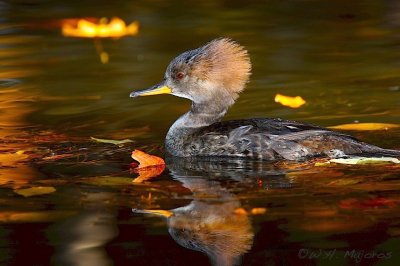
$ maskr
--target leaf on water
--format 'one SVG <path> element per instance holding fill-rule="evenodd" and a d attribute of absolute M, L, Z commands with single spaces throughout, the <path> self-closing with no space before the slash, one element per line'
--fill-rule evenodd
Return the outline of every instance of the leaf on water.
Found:
<path fill-rule="evenodd" d="M 343 124 L 335 126 L 333 126 L 327 127 L 332 129 L 347 130 L 354 130 L 363 131 L 382 130 L 386 130 L 400 127 L 400 125 L 396 124 L 380 123 L 355 123 L 351 124 Z"/>
<path fill-rule="evenodd" d="M 142 168 L 151 166 L 160 165 L 165 165 L 165 163 L 163 159 L 159 157 L 145 153 L 145 152 L 138 150 L 134 150 L 131 156 L 132 158 L 140 163 L 138 167 L 138 168 Z"/>
<path fill-rule="evenodd" d="M 248 215 L 247 211 L 243 208 L 239 207 L 241 208 L 237 208 L 234 210 L 234 214 L 241 215 Z"/>
<path fill-rule="evenodd" d="M 371 158 L 365 157 L 354 157 L 350 158 L 345 158 L 331 159 L 325 162 L 319 162 L 315 163 L 315 166 L 324 166 L 328 165 L 332 163 L 343 164 L 355 165 L 372 164 L 390 164 L 388 163 L 400 164 L 400 160 L 396 158 L 388 157 L 369 157 Z"/>
<path fill-rule="evenodd" d="M 285 106 L 293 108 L 298 108 L 306 103 L 306 102 L 302 97 L 298 96 L 295 97 L 287 96 L 280 94 L 276 94 L 275 97 L 275 102 L 279 103 Z"/>
<path fill-rule="evenodd" d="M 19 189 L 13 191 L 21 196 L 28 197 L 41 195 L 48 194 L 55 192 L 57 190 L 53 187 L 37 186 L 39 187 L 34 187 L 23 189 Z"/>
<path fill-rule="evenodd" d="M 0 166 L 15 166 L 16 163 L 23 161 L 29 158 L 29 156 L 22 150 L 20 150 L 13 153 L 6 153 L 0 154 Z"/>
<path fill-rule="evenodd" d="M 133 141 L 129 139 L 117 140 L 103 139 L 91 137 L 91 140 L 103 143 L 105 143 L 117 145 L 119 146 L 126 143 L 130 143 L 133 142 Z"/>
<path fill-rule="evenodd" d="M 262 207 L 258 207 L 256 208 L 252 208 L 251 210 L 251 214 L 254 215 L 259 215 L 264 214 L 267 210 L 267 209 Z"/>
<path fill-rule="evenodd" d="M 136 183 L 141 183 L 159 175 L 164 171 L 165 167 L 165 163 L 163 159 L 159 157 L 152 155 L 150 155 L 142 151 L 138 150 L 134 150 L 132 153 L 132 158 L 140 163 L 139 164 L 139 165 L 134 171 L 138 173 L 140 175 L 131 182 Z"/>

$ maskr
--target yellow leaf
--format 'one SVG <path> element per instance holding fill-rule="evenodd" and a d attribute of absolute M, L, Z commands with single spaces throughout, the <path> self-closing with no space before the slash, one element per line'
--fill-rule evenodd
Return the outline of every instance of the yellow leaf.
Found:
<path fill-rule="evenodd" d="M 297 108 L 301 106 L 307 102 L 301 97 L 299 96 L 294 97 L 288 96 L 287 96 L 280 94 L 276 94 L 274 101 L 277 102 L 285 106 L 287 106 L 293 108 Z"/>
<path fill-rule="evenodd" d="M 24 189 L 20 189 L 14 190 L 14 192 L 25 197 L 37 196 L 40 195 L 52 193 L 56 191 L 57 190 L 53 187 L 45 187 L 40 186 L 36 187 L 33 187 Z"/>
<path fill-rule="evenodd" d="M 103 143 L 107 143 L 117 145 L 119 146 L 126 143 L 130 143 L 134 141 L 130 140 L 130 139 L 117 140 L 103 139 L 91 137 L 90 136 L 91 140 Z"/>
<path fill-rule="evenodd" d="M 349 130 L 369 131 L 372 130 L 386 130 L 394 128 L 399 128 L 400 126 L 400 125 L 396 124 L 378 123 L 355 123 L 353 124 L 343 124 L 335 126 L 333 126 L 327 127 L 332 129 Z"/>
<path fill-rule="evenodd" d="M 315 163 L 315 166 L 325 166 L 331 164 L 329 163 L 346 164 L 352 165 L 375 164 L 390 164 L 388 163 L 400 164 L 400 160 L 396 158 L 388 157 L 353 157 L 351 158 L 346 158 L 330 159 L 329 161 L 321 163 Z"/>

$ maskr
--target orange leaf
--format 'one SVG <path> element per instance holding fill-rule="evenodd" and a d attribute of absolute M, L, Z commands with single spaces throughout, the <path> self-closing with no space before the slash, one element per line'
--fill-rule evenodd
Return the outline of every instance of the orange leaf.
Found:
<path fill-rule="evenodd" d="M 287 106 L 293 108 L 297 108 L 301 106 L 307 102 L 301 97 L 299 96 L 294 97 L 288 96 L 287 96 L 280 94 L 276 94 L 274 101 L 283 104 L 281 105 Z"/>
<path fill-rule="evenodd" d="M 144 181 L 148 180 L 153 177 L 155 177 L 159 175 L 164 171 L 165 167 L 165 163 L 163 159 L 159 157 L 152 155 L 150 155 L 142 151 L 138 150 L 134 150 L 132 153 L 132 158 L 137 161 L 139 162 L 139 166 L 134 170 L 140 175 L 132 181 L 135 183 L 141 183 Z"/>
<path fill-rule="evenodd" d="M 254 215 L 259 215 L 264 214 L 267 210 L 267 209 L 262 207 L 258 207 L 256 208 L 252 208 L 251 210 L 251 214 Z"/>
<path fill-rule="evenodd" d="M 248 214 L 246 210 L 240 207 L 238 209 L 237 207 L 234 211 L 234 214 L 241 215 L 246 215 Z"/>
<path fill-rule="evenodd" d="M 134 150 L 132 153 L 132 158 L 140 163 L 138 167 L 138 168 L 142 168 L 150 166 L 161 165 L 165 165 L 165 163 L 163 159 L 159 157 L 145 153 L 145 152 L 138 150 Z"/>

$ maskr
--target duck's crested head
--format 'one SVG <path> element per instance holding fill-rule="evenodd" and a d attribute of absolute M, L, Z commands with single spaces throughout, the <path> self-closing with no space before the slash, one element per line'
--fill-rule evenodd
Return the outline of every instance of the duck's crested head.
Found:
<path fill-rule="evenodd" d="M 186 98 L 198 103 L 209 101 L 224 101 L 225 104 L 230 105 L 237 99 L 238 95 L 244 88 L 249 79 L 251 72 L 251 63 L 248 53 L 243 46 L 228 38 L 219 38 L 211 41 L 203 46 L 196 49 L 184 52 L 171 61 L 166 71 L 164 79 L 161 83 L 151 88 L 144 93 L 133 93 L 132 97 L 137 96 L 167 93 Z"/>

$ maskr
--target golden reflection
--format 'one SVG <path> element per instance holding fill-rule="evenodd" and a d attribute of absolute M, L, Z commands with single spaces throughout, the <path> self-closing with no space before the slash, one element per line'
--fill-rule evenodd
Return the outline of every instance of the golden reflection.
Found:
<path fill-rule="evenodd" d="M 99 56 L 100 60 L 103 64 L 107 64 L 109 61 L 109 55 L 103 48 L 100 38 L 112 38 L 117 39 L 126 36 L 134 36 L 138 34 L 139 30 L 139 22 L 135 21 L 129 24 L 127 24 L 121 19 L 117 17 L 113 17 L 110 21 L 106 18 L 96 19 L 97 18 L 77 19 L 66 19 L 62 21 L 62 34 L 67 37 L 93 38 L 96 51 Z"/>
<path fill-rule="evenodd" d="M 250 250 L 253 241 L 254 233 L 252 229 L 249 214 L 253 214 L 253 210 L 243 213 L 238 213 L 237 210 L 242 209 L 240 200 L 225 188 L 218 181 L 209 180 L 210 176 L 201 177 L 196 173 L 191 172 L 184 168 L 175 167 L 169 163 L 168 165 L 174 177 L 193 193 L 193 199 L 191 203 L 182 207 L 170 210 L 144 210 L 132 209 L 136 213 L 143 213 L 162 216 L 167 219 L 169 232 L 172 238 L 180 245 L 186 248 L 202 252 L 206 254 L 213 265 L 235 265 L 240 262 L 241 256 Z M 254 214 L 259 214 L 264 213 L 267 209 L 261 208 L 254 210 Z"/>
<path fill-rule="evenodd" d="M 127 24 L 121 19 L 117 17 L 113 17 L 109 22 L 107 18 L 102 18 L 97 22 L 96 19 L 68 19 L 63 21 L 62 26 L 62 32 L 64 36 L 74 37 L 93 38 L 118 38 L 130 35 L 133 36 L 138 34 L 139 28 L 139 23 L 135 21 L 129 24 Z"/>
<path fill-rule="evenodd" d="M 0 141 L 2 144 L 0 150 L 0 185 L 8 185 L 14 188 L 18 188 L 28 183 L 33 178 L 39 174 L 26 163 L 29 159 L 28 153 L 35 148 L 32 142 L 24 141 L 29 138 L 29 134 L 22 129 L 30 125 L 25 120 L 26 116 L 34 110 L 29 104 L 31 101 L 31 95 L 22 91 L 17 85 L 11 90 L 0 90 Z"/>

